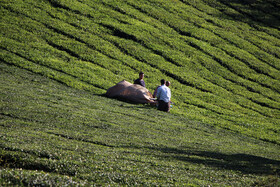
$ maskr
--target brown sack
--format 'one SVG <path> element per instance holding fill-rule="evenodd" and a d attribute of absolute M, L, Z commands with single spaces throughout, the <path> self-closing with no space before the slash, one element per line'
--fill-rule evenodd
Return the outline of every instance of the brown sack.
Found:
<path fill-rule="evenodd" d="M 154 98 L 153 97 L 151 93 L 144 87 L 140 85 L 130 83 L 124 80 L 123 80 L 107 90 L 106 95 L 107 97 L 124 99 L 130 101 L 137 103 L 154 103 L 154 101 L 150 99 Z"/>

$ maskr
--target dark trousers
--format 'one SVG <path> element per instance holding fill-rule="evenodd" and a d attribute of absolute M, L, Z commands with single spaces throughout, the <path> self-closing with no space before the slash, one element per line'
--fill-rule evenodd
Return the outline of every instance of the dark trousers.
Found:
<path fill-rule="evenodd" d="M 162 111 L 169 112 L 170 108 L 170 102 L 165 102 L 161 100 L 158 100 L 158 110 Z"/>

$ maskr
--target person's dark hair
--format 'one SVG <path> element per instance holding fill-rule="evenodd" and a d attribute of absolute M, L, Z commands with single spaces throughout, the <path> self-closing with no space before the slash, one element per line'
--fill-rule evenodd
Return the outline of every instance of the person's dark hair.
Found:
<path fill-rule="evenodd" d="M 164 85 L 166 81 L 164 80 L 166 79 L 161 79 L 161 85 Z"/>
<path fill-rule="evenodd" d="M 140 71 L 139 76 L 144 74 L 145 73 L 141 72 Z"/>
<path fill-rule="evenodd" d="M 169 86 L 171 84 L 170 81 L 166 81 L 166 86 Z"/>

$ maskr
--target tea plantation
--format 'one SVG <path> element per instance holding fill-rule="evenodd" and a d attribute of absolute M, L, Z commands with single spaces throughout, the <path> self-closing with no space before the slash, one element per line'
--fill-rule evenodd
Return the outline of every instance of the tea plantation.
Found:
<path fill-rule="evenodd" d="M 276 0 L 124 0 L 117 1 L 111 0 L 1 0 L 0 43 L 0 186 L 173 186 L 280 186 L 280 2 Z M 154 106 L 130 103 L 104 97 L 108 88 L 123 80 L 131 82 L 138 77 L 140 71 L 144 71 L 146 86 L 152 92 L 159 85 L 162 78 L 171 81 L 172 100 L 174 104 L 170 113 L 159 112 Z"/>

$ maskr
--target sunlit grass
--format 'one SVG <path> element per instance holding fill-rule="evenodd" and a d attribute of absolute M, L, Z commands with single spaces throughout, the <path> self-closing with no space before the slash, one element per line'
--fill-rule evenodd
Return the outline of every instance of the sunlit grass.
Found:
<path fill-rule="evenodd" d="M 14 65 L 21 68 L 57 81 L 72 88 L 85 91 L 89 94 L 103 95 L 108 88 L 123 80 L 131 82 L 138 77 L 139 70 L 145 72 L 145 79 L 147 87 L 152 93 L 162 78 L 171 81 L 172 101 L 175 103 L 170 114 L 178 124 L 185 120 L 194 120 L 196 124 L 201 123 L 235 132 L 239 136 L 247 136 L 259 141 L 269 142 L 279 146 L 280 142 L 280 99 L 279 95 L 280 89 L 280 41 L 279 22 L 275 21 L 279 16 L 277 2 L 271 1 L 257 1 L 250 4 L 238 0 L 234 2 L 222 1 L 183 1 L 147 0 L 139 1 L 127 0 L 123 1 L 61 0 L 38 1 L 30 0 L 17 0 L 13 1 L 3 0 L 1 4 L 0 41 L 0 59 L 2 64 Z M 139 112 L 145 115 L 152 110 L 151 116 L 162 114 L 147 106 L 138 107 L 133 105 L 119 104 L 118 110 L 123 112 L 121 116 L 116 117 L 116 111 L 102 102 L 112 102 L 99 96 L 100 102 L 95 111 L 91 111 L 91 106 L 80 108 L 78 113 L 70 118 L 65 113 L 78 105 L 58 106 L 61 111 L 57 116 L 63 116 L 57 120 L 50 118 L 51 113 L 42 116 L 46 105 L 56 106 L 56 97 L 51 96 L 52 104 L 44 103 L 38 106 L 38 118 L 35 113 L 22 113 L 19 115 L 27 115 L 31 121 L 22 121 L 5 110 L 15 113 L 17 108 L 27 107 L 27 111 L 34 111 L 28 107 L 33 104 L 21 105 L 22 100 L 10 99 L 16 108 L 6 106 L 1 113 L 10 118 L 3 123 L 5 128 L 11 124 L 20 124 L 28 129 L 37 123 L 36 118 L 41 119 L 45 123 L 70 123 L 66 134 L 71 134 L 68 139 L 80 141 L 87 134 L 75 135 L 76 129 L 69 128 L 79 124 L 99 129 L 116 128 L 123 128 L 122 124 L 133 120 L 122 115 L 132 108 L 136 110 L 129 115 Z M 139 185 L 152 184 L 154 179 L 144 180 L 140 177 L 125 181 L 123 176 L 113 175 L 109 169 L 107 178 L 115 178 L 112 183 L 133 184 L 141 179 L 145 181 Z M 17 181 L 28 181 L 28 172 L 12 171 L 4 171 L 7 178 L 12 177 L 9 172 L 16 173 L 26 179 Z M 65 133 L 48 130 L 45 136 L 60 136 L 63 140 L 68 137 Z M 91 176 L 86 176 L 86 172 L 77 178 L 83 185 Z M 104 183 L 104 179 L 98 171 L 95 176 L 100 183 Z M 191 184 L 206 185 L 199 177 Z M 50 167 L 57 169 L 57 165 L 49 165 L 44 162 L 48 168 L 46 172 L 53 171 Z M 15 159 L 24 157 L 18 147 Z M 130 125 L 146 123 L 143 118 L 137 116 L 140 120 Z M 39 177 L 49 179 L 45 174 L 34 173 Z M 110 120 L 101 121 L 102 116 L 110 116 Z M 61 178 L 61 184 L 67 183 L 70 179 Z M 150 136 L 152 144 L 158 144 L 152 141 L 156 133 Z M 162 181 L 169 181 L 167 174 Z M 90 125 L 93 121 L 101 126 Z M 150 121 L 154 125 L 160 121 Z M 112 141 L 107 136 L 104 141 Z M 103 144 L 108 144 L 101 141 L 93 141 Z M 69 172 L 75 169 L 69 166 Z M 82 121 L 78 116 L 84 116 Z M 87 118 L 90 121 L 81 122 Z M 6 98 L 7 92 L 2 93 Z M 11 85 L 4 89 L 11 89 Z M 141 132 L 142 136 L 148 132 Z M 129 174 L 133 173 L 129 167 Z M 173 123 L 167 120 L 166 124 Z M 61 129 L 66 128 L 62 124 Z M 90 138 L 87 142 L 93 142 Z M 63 171 L 57 173 L 63 175 Z M 271 11 L 266 10 L 269 6 Z M 162 125 L 157 128 L 163 129 Z M 80 104 L 85 106 L 86 102 Z"/>
<path fill-rule="evenodd" d="M 263 183 L 268 180 L 267 175 L 276 181 L 277 171 L 279 164 L 279 146 L 271 143 L 267 143 L 244 135 L 233 133 L 211 125 L 188 119 L 181 115 L 163 113 L 148 105 L 136 105 L 106 98 L 60 84 L 47 78 L 13 66 L 1 64 L 1 109 L 0 156 L 0 184 L 5 185 L 125 185 L 215 185 L 223 186 L 230 185 L 249 185 L 255 182 Z"/>

